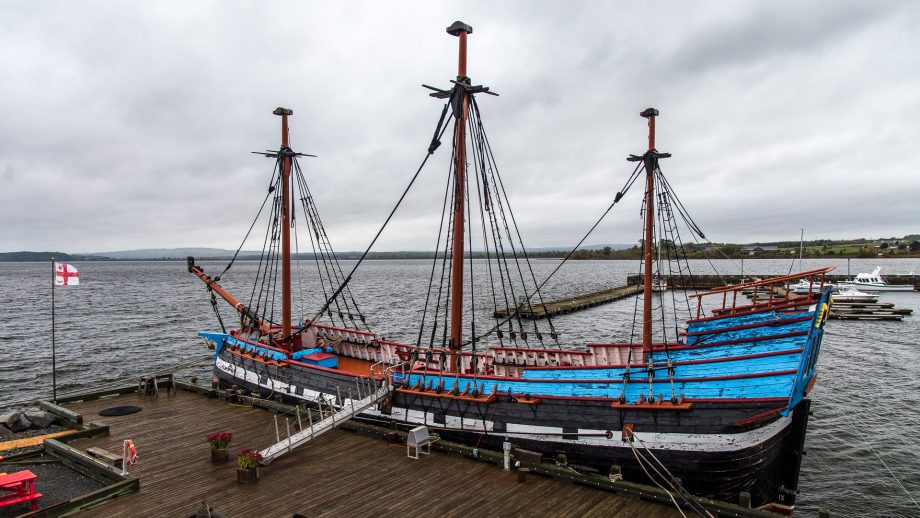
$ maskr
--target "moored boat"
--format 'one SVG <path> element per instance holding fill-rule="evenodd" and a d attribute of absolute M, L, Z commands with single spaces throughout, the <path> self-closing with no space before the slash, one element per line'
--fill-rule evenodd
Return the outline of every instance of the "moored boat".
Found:
<path fill-rule="evenodd" d="M 293 400 L 342 408 L 368 399 L 361 391 L 362 379 L 391 384 L 393 389 L 360 412 L 366 418 L 436 428 L 441 436 L 497 449 L 507 440 L 543 455 L 606 472 L 617 468 L 630 480 L 648 480 L 669 485 L 681 493 L 735 500 L 742 491 L 750 493 L 753 504 L 790 512 L 794 504 L 816 366 L 828 310 L 830 289 L 778 296 L 773 288 L 801 277 L 820 287 L 830 267 L 688 295 L 684 329 L 662 315 L 660 328 L 653 304 L 652 243 L 665 243 L 669 258 L 682 256 L 674 223 L 681 217 L 700 236 L 661 171 L 658 161 L 669 156 L 655 148 L 655 122 L 660 113 L 651 107 L 640 114 L 648 123 L 648 147 L 643 154 L 629 157 L 637 166 L 610 206 L 616 205 L 637 180 L 643 180 L 643 306 L 633 323 L 640 339 L 578 345 L 562 343 L 551 321 L 548 329 L 526 328 L 516 313 L 542 294 L 527 257 L 481 118 L 476 94 L 491 93 L 487 87 L 473 85 L 466 72 L 467 25 L 457 22 L 446 30 L 460 41 L 458 75 L 450 89 L 431 88 L 433 97 L 446 101 L 427 154 L 433 154 L 452 121 L 452 151 L 437 249 L 415 343 L 384 340 L 368 329 L 360 330 L 345 297 L 351 276 L 334 267 L 326 279 L 337 284 L 323 289 L 326 301 L 313 317 L 294 323 L 291 314 L 290 216 L 293 212 L 291 171 L 300 171 L 287 139 L 287 109 L 275 110 L 282 118 L 282 146 L 267 155 L 277 159 L 271 185 L 276 187 L 268 265 L 254 286 L 268 291 L 243 305 L 189 257 L 188 269 L 240 313 L 238 329 L 202 333 L 214 349 L 214 372 L 220 383 Z M 468 255 L 476 210 L 481 219 L 493 303 L 506 305 L 507 317 L 478 328 L 475 310 L 465 320 L 465 301 L 476 302 Z M 274 289 L 280 270 L 282 303 L 275 306 Z M 754 304 L 742 303 L 741 291 L 754 290 Z M 306 210 L 311 221 L 320 221 L 314 207 Z M 325 234 L 314 229 L 317 239 L 329 244 Z M 755 297 L 759 289 L 770 296 L 765 300 Z M 341 322 L 320 322 L 337 314 Z"/>
<path fill-rule="evenodd" d="M 890 284 L 880 275 L 881 267 L 877 266 L 871 273 L 859 273 L 856 278 L 848 281 L 840 281 L 837 286 L 855 288 L 859 290 L 871 292 L 888 291 L 913 291 L 915 286 L 908 284 Z"/>
<path fill-rule="evenodd" d="M 879 295 L 875 294 L 865 293 L 854 288 L 846 286 L 834 292 L 831 296 L 831 300 L 835 302 L 855 302 L 874 303 L 878 301 Z"/>
<path fill-rule="evenodd" d="M 809 293 L 817 293 L 822 291 L 824 287 L 829 287 L 833 292 L 837 288 L 831 283 L 814 282 L 808 279 L 800 279 L 797 283 L 790 285 L 789 289 L 798 294 Z"/>

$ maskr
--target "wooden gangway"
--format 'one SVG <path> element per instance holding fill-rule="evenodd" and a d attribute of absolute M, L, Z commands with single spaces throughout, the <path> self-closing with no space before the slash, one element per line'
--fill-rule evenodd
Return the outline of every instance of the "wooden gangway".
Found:
<path fill-rule="evenodd" d="M 360 400 L 348 399 L 337 408 L 331 407 L 327 413 L 320 406 L 319 415 L 323 418 L 314 424 L 313 419 L 313 409 L 308 410 L 307 416 L 308 424 L 303 423 L 302 417 L 298 409 L 298 426 L 300 430 L 293 434 L 288 433 L 287 437 L 283 440 L 276 432 L 276 443 L 260 451 L 263 465 L 267 465 L 279 457 L 309 442 L 315 438 L 351 419 L 365 410 L 375 405 L 390 394 L 391 388 L 384 380 L 378 387 L 373 380 L 365 380 L 359 379 L 358 386 Z M 361 397 L 361 381 L 367 381 L 364 391 L 368 395 Z"/>
<path fill-rule="evenodd" d="M 635 295 L 642 292 L 642 286 L 632 286 L 628 285 L 614 288 L 545 302 L 542 304 L 538 303 L 524 304 L 520 305 L 517 310 L 517 316 L 523 319 L 540 319 L 582 310 Z M 495 318 L 506 318 L 513 312 L 506 309 L 496 309 L 494 313 Z"/>

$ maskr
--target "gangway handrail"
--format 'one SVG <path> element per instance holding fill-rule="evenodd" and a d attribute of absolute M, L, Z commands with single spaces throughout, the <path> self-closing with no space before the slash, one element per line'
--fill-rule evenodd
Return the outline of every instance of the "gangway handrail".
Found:
<path fill-rule="evenodd" d="M 277 437 L 276 443 L 260 451 L 262 458 L 261 465 L 267 465 L 277 458 L 310 441 L 319 435 L 334 428 L 375 404 L 390 394 L 391 387 L 385 382 L 383 385 L 361 399 L 357 401 L 351 397 L 348 404 L 343 400 L 341 405 L 337 405 L 339 410 L 333 408 L 331 414 L 318 422 L 312 422 L 312 412 L 310 415 L 310 428 L 300 430 L 284 439 Z"/>

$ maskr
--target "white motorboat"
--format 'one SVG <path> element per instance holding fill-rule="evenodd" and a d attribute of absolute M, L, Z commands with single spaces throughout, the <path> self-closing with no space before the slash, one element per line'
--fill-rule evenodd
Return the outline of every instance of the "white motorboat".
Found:
<path fill-rule="evenodd" d="M 810 282 L 806 279 L 800 279 L 798 283 L 790 286 L 791 291 L 798 294 L 807 293 L 819 293 L 825 287 L 831 287 L 833 291 L 835 288 L 832 283 L 826 282 L 822 283 L 818 282 Z"/>
<path fill-rule="evenodd" d="M 878 301 L 879 296 L 876 294 L 872 294 L 863 292 L 851 287 L 841 287 L 839 290 L 831 295 L 832 302 L 857 302 L 874 303 Z"/>
<path fill-rule="evenodd" d="M 653 292 L 662 292 L 667 291 L 668 287 L 667 283 L 659 277 L 655 276 L 653 279 L 651 288 Z"/>
<path fill-rule="evenodd" d="M 837 284 L 841 287 L 851 287 L 859 290 L 872 292 L 883 291 L 913 291 L 915 286 L 908 284 L 889 284 L 880 274 L 881 267 L 877 266 L 872 273 L 859 273 L 854 280 L 846 281 L 842 281 Z"/>

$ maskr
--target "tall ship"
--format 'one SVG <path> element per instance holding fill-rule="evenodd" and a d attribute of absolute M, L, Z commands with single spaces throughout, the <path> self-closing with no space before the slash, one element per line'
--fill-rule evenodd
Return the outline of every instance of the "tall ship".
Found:
<path fill-rule="evenodd" d="M 424 425 L 449 439 L 498 450 L 507 442 L 553 459 L 606 472 L 619 471 L 626 480 L 650 481 L 680 493 L 733 501 L 747 491 L 754 505 L 791 513 L 794 507 L 818 356 L 829 306 L 830 290 L 823 287 L 827 268 L 693 293 L 676 288 L 657 293 L 652 279 L 691 276 L 677 223 L 702 236 L 661 170 L 659 162 L 671 155 L 656 150 L 655 127 L 659 112 L 651 107 L 641 112 L 648 125 L 648 144 L 642 154 L 628 156 L 635 167 L 605 215 L 635 186 L 642 191 L 642 293 L 637 297 L 631 337 L 612 337 L 606 343 L 567 343 L 551 319 L 525 320 L 520 313 L 544 302 L 541 290 L 551 276 L 539 282 L 515 221 L 477 99 L 495 92 L 472 82 L 467 72 L 467 40 L 473 28 L 459 21 L 446 29 L 459 43 L 459 69 L 449 88 L 425 87 L 444 105 L 422 163 L 406 190 L 446 139 L 451 145 L 436 251 L 416 322 L 406 322 L 408 342 L 385 340 L 371 330 L 348 286 L 367 253 L 346 273 L 333 250 L 298 162 L 303 155 L 290 148 L 288 125 L 291 109 L 277 108 L 282 127 L 280 148 L 263 153 L 276 162 L 263 208 L 270 207 L 265 243 L 248 301 L 236 297 L 219 283 L 234 262 L 212 278 L 190 256 L 187 268 L 205 283 L 213 305 L 220 296 L 237 311 L 236 327 L 201 333 L 213 348 L 214 374 L 220 384 L 310 405 L 358 409 L 356 419 L 385 420 L 412 427 Z M 306 318 L 294 319 L 291 240 L 299 228 L 310 237 L 322 304 Z M 819 288 L 797 295 L 788 287 L 802 277 Z"/>

